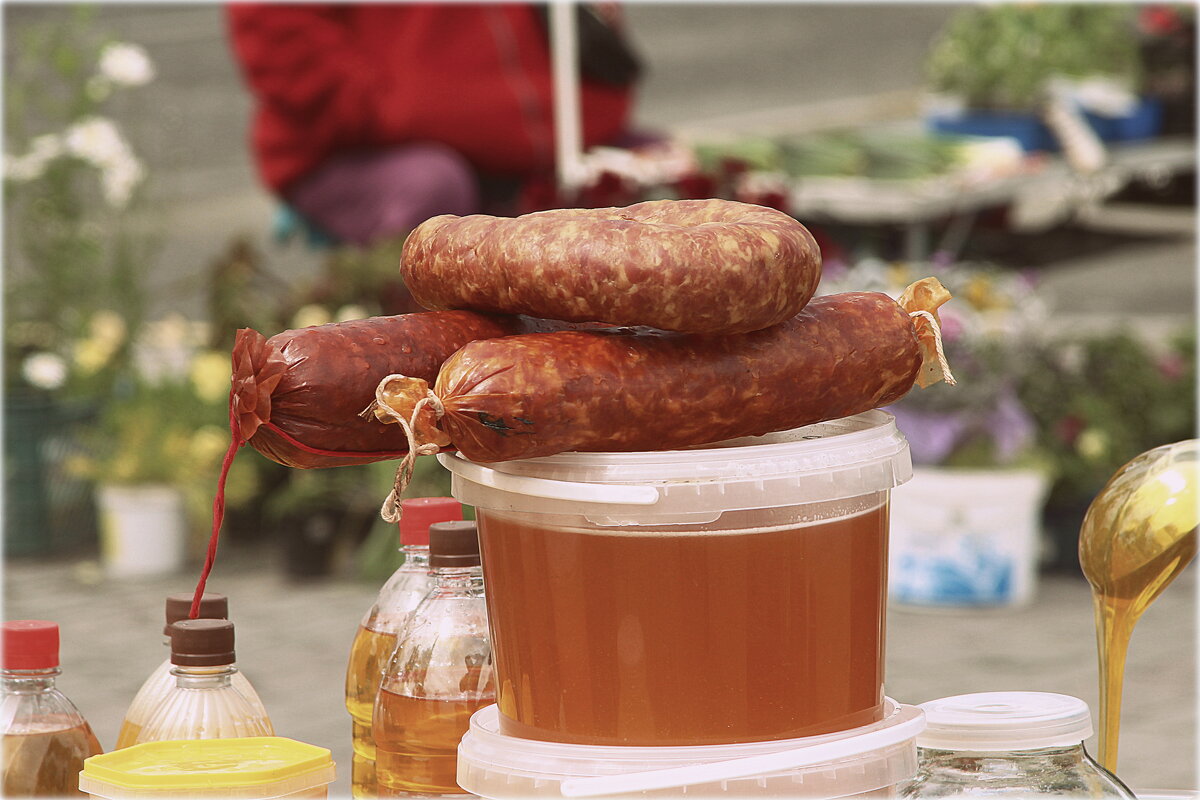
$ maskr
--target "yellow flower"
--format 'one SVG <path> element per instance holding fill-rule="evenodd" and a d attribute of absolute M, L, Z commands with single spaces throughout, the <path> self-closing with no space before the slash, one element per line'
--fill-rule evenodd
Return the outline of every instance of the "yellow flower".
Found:
<path fill-rule="evenodd" d="M 114 350 L 107 344 L 95 338 L 89 338 L 76 343 L 73 352 L 74 361 L 80 372 L 86 375 L 94 374 L 106 365 L 113 354 Z"/>
<path fill-rule="evenodd" d="M 115 350 L 125 341 L 127 330 L 124 318 L 116 312 L 109 310 L 102 310 L 96 312 L 92 317 L 89 324 L 90 337 Z"/>
<path fill-rule="evenodd" d="M 366 309 L 359 305 L 351 304 L 343 306 L 337 310 L 334 316 L 335 320 L 339 322 L 368 318 L 369 314 Z"/>
<path fill-rule="evenodd" d="M 1109 437 L 1104 431 L 1094 428 L 1087 428 L 1078 435 L 1075 445 L 1076 450 L 1085 460 L 1098 461 L 1105 456 L 1109 448 Z"/>
<path fill-rule="evenodd" d="M 203 425 L 192 435 L 190 445 L 191 457 L 197 464 L 204 465 L 214 464 L 219 461 L 229 446 L 230 432 L 213 425 Z"/>
<path fill-rule="evenodd" d="M 302 307 L 297 311 L 293 321 L 293 327 L 300 328 L 326 324 L 332 321 L 329 312 L 321 306 L 314 304 L 310 304 Z"/>
<path fill-rule="evenodd" d="M 206 351 L 195 357 L 191 363 L 190 376 L 194 389 L 202 401 L 209 403 L 220 403 L 227 398 L 230 389 L 231 371 L 229 359 L 225 354 L 214 351 Z"/>

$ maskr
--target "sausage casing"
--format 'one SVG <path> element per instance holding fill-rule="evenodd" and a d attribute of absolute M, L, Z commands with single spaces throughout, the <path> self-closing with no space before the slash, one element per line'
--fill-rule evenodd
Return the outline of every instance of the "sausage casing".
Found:
<path fill-rule="evenodd" d="M 885 294 L 855 292 L 816 298 L 792 319 L 764 330 L 729 336 L 685 335 L 629 328 L 563 332 L 477 341 L 465 345 L 443 364 L 433 391 L 444 408 L 440 426 L 465 458 L 482 462 L 534 457 L 568 451 L 630 451 L 674 449 L 786 429 L 858 413 L 896 401 L 911 389 L 923 362 L 923 352 L 911 314 Z"/>
<path fill-rule="evenodd" d="M 426 220 L 407 237 L 402 255 L 401 274 L 412 296 L 427 309 L 461 308 L 574 321 L 595 321 L 624 326 L 645 326 L 680 332 L 729 334 L 762 329 L 789 319 L 802 309 L 815 292 L 821 273 L 820 249 L 808 230 L 793 218 L 772 208 L 713 199 L 648 201 L 623 208 L 546 210 L 512 218 L 443 215 Z"/>
<path fill-rule="evenodd" d="M 232 354 L 233 367 L 231 401 L 241 439 L 275 462 L 297 468 L 330 467 L 399 458 L 407 452 L 407 441 L 400 427 L 383 427 L 359 415 L 373 399 L 377 383 L 388 374 L 400 372 L 433 381 L 445 359 L 462 346 L 477 339 L 563 329 L 566 324 L 522 317 L 481 314 L 467 311 L 445 311 L 376 317 L 284 331 L 269 338 L 252 329 L 239 329 Z"/>

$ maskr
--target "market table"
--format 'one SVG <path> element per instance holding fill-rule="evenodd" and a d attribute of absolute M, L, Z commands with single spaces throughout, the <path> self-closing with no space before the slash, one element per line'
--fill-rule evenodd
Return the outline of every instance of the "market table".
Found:
<path fill-rule="evenodd" d="M 934 251 L 931 247 L 933 225 L 948 218 L 952 223 L 946 238 L 964 238 L 978 213 L 989 208 L 1012 206 L 1017 217 L 1029 224 L 1061 220 L 1078 209 L 1101 202 L 1135 181 L 1161 186 L 1173 176 L 1196 166 L 1196 140 L 1186 137 L 1173 137 L 1108 146 L 1108 163 L 1096 173 L 1085 175 L 1075 172 L 1060 155 L 1031 155 L 1019 172 L 1011 175 L 979 179 L 957 174 L 910 180 L 887 180 L 853 177 L 817 177 L 793 179 L 789 196 L 791 214 L 806 222 L 827 222 L 855 226 L 899 226 L 904 232 L 904 258 L 925 261 Z"/>

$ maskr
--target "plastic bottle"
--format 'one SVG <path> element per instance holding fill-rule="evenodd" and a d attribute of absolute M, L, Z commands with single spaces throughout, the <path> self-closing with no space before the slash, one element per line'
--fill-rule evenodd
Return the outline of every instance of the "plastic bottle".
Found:
<path fill-rule="evenodd" d="M 400 549 L 404 556 L 404 561 L 382 587 L 374 603 L 362 620 L 352 646 L 346 673 L 345 705 L 352 718 L 353 753 L 352 762 L 352 793 L 354 797 L 376 797 L 375 747 L 372 735 L 372 715 L 382 673 L 395 646 L 397 633 L 404 627 L 411 613 L 432 587 L 433 579 L 429 572 L 429 529 L 431 524 L 462 519 L 462 505 L 451 497 L 408 498 L 401 501 L 402 516 L 399 525 Z"/>
<path fill-rule="evenodd" d="M 474 521 L 438 523 L 430 527 L 430 565 L 435 577 L 434 587 L 413 613 L 384 674 L 374 710 L 373 731 L 376 744 L 378 793 L 382 798 L 414 794 L 463 794 L 456 781 L 458 745 L 475 710 L 494 702 L 493 671 L 477 533 Z"/>
<path fill-rule="evenodd" d="M 208 739 L 275 735 L 270 720 L 233 686 L 232 679 L 236 672 L 233 622 L 217 619 L 187 619 L 170 624 L 172 674 L 176 684 L 148 718 L 135 743 L 170 740 Z"/>
<path fill-rule="evenodd" d="M 59 673 L 59 627 L 55 622 L 36 620 L 6 621 L 1 628 L 3 653 L 0 665 L 0 685 L 3 694 L 0 709 L 0 732 L 3 738 L 3 796 L 64 796 L 78 793 L 78 777 L 86 758 L 103 752 L 91 727 L 76 707 L 55 685 Z"/>
<path fill-rule="evenodd" d="M 171 673 L 172 665 L 168 656 L 147 679 L 132 700 L 124 718 L 114 749 L 120 749 L 131 745 L 138 741 L 138 734 L 153 713 L 176 685 L 176 677 Z M 192 593 L 168 595 L 165 602 L 164 646 L 170 648 L 169 626 L 175 622 L 188 619 L 193 598 Z M 215 593 L 205 593 L 202 597 L 197 618 L 212 619 L 228 619 L 228 599 L 226 595 Z M 231 682 L 256 708 L 263 718 L 269 718 L 258 694 L 244 674 L 239 669 L 232 677 Z"/>
<path fill-rule="evenodd" d="M 920 704 L 926 713 L 927 727 L 917 738 L 919 766 L 917 776 L 899 791 L 902 798 L 966 797 L 1041 797 L 1134 798 L 1134 794 L 1118 779 L 1095 762 L 1084 749 L 1083 741 L 1092 735 L 1091 715 L 1085 702 L 1068 695 L 1037 692 L 994 692 L 960 695 Z"/>

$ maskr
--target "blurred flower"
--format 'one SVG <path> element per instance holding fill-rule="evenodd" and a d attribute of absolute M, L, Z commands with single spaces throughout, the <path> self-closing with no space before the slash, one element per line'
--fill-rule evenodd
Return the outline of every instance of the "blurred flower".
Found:
<path fill-rule="evenodd" d="M 356 304 L 349 304 L 341 307 L 335 312 L 334 321 L 340 322 L 363 319 L 369 317 L 369 312 L 361 306 Z"/>
<path fill-rule="evenodd" d="M 206 351 L 196 356 L 191 363 L 190 372 L 190 380 L 197 395 L 204 401 L 210 403 L 219 403 L 225 400 L 229 395 L 231 376 L 230 358 L 225 354 L 212 351 Z"/>
<path fill-rule="evenodd" d="M 326 324 L 332 321 L 330 314 L 324 307 L 316 304 L 309 304 L 298 309 L 293 319 L 292 324 L 294 328 L 302 328 Z"/>
<path fill-rule="evenodd" d="M 1085 460 L 1096 461 L 1102 459 L 1107 453 L 1109 446 L 1109 437 L 1104 431 L 1094 428 L 1087 428 L 1080 433 L 1075 442 L 1075 449 Z"/>
<path fill-rule="evenodd" d="M 101 52 L 99 63 L 100 74 L 117 85 L 130 87 L 143 85 L 150 82 L 155 76 L 154 67 L 145 50 L 141 46 L 128 43 L 112 43 L 105 46 Z"/>
<path fill-rule="evenodd" d="M 89 163 L 101 171 L 101 183 L 106 202 L 117 208 L 123 208 L 131 198 L 133 190 L 144 177 L 145 171 L 115 124 L 108 117 L 92 116 L 76 122 L 67 129 L 65 136 L 65 148 L 68 153 Z"/>
<path fill-rule="evenodd" d="M 44 134 L 31 140 L 29 152 L 20 157 L 4 154 L 4 177 L 9 180 L 24 182 L 35 180 L 43 175 L 47 166 L 51 161 L 64 153 L 64 144 L 62 138 L 55 134 Z"/>
<path fill-rule="evenodd" d="M 22 365 L 22 373 L 25 378 L 32 386 L 45 390 L 52 390 L 60 388 L 66 381 L 68 374 L 67 364 L 62 357 L 53 353 L 44 352 L 34 354 L 25 359 Z"/>

